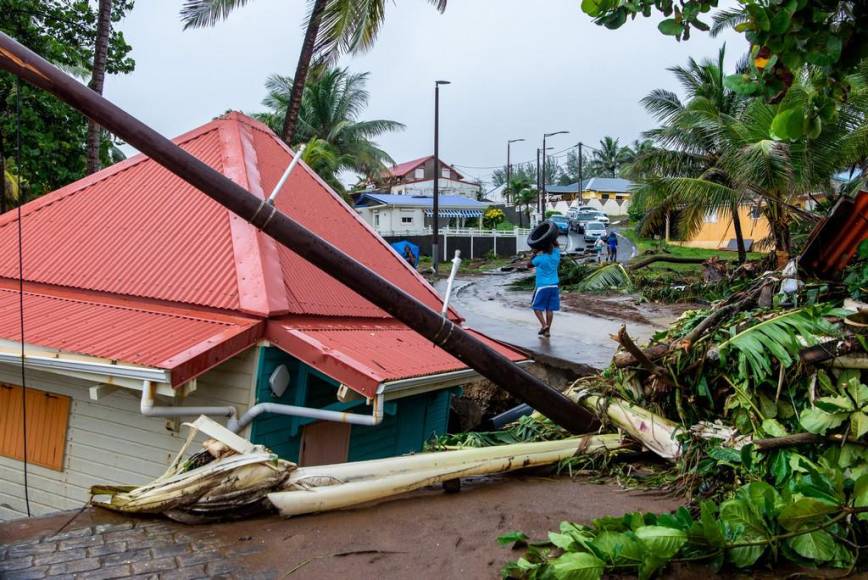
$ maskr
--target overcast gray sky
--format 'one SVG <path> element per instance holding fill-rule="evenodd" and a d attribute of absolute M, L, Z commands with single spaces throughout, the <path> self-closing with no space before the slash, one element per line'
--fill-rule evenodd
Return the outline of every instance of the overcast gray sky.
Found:
<path fill-rule="evenodd" d="M 731 33 L 713 39 L 698 31 L 690 41 L 679 43 L 658 33 L 655 19 L 637 20 L 614 32 L 596 25 L 581 12 L 578 0 L 452 0 L 442 16 L 425 0 L 400 0 L 387 6 L 387 20 L 375 47 L 369 53 L 341 60 L 354 72 L 370 71 L 370 103 L 364 117 L 392 119 L 406 124 L 406 130 L 381 137 L 379 144 L 399 162 L 433 153 L 433 80 L 446 78 L 454 84 L 441 89 L 441 158 L 450 163 L 487 169 L 464 169 L 468 173 L 485 181 L 490 179 L 491 167 L 505 164 L 507 138 L 527 138 L 513 146 L 513 162 L 533 159 L 543 133 L 568 129 L 571 134 L 554 137 L 550 142 L 559 150 L 581 141 L 595 145 L 604 134 L 618 137 L 625 145 L 654 124 L 637 102 L 654 88 L 678 88 L 674 78 L 665 68 L 693 58 L 714 57 L 720 45 L 726 40 L 730 66 L 747 49 L 743 38 Z M 270 73 L 293 74 L 302 40 L 306 2 L 299 0 L 253 0 L 211 29 L 182 31 L 178 12 L 183 0 L 139 0 L 130 16 L 120 25 L 132 47 L 137 66 L 133 74 L 107 79 L 105 95 L 167 136 L 174 136 L 202 124 L 230 109 L 252 112 L 261 110 L 264 80 Z"/>

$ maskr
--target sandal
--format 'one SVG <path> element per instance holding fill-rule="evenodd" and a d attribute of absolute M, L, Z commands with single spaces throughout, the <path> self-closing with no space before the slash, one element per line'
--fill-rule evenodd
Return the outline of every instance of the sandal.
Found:
<path fill-rule="evenodd" d="M 543 336 L 546 337 L 550 337 L 550 328 L 548 327 L 547 326 L 544 330 Z"/>
<path fill-rule="evenodd" d="M 543 327 L 538 331 L 538 335 L 540 336 L 544 336 L 548 329 L 548 327 Z"/>

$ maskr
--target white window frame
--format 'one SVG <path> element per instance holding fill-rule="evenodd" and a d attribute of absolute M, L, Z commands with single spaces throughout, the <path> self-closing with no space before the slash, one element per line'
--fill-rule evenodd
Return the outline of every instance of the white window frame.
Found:
<path fill-rule="evenodd" d="M 441 174 L 442 178 L 449 179 L 451 179 L 451 172 L 449 168 L 445 167 L 441 169 Z"/>
<path fill-rule="evenodd" d="M 706 211 L 704 218 L 704 223 L 709 224 L 714 224 L 718 223 L 718 213 L 717 209 L 711 209 Z"/>
<path fill-rule="evenodd" d="M 423 166 L 415 169 L 414 174 L 414 178 L 418 180 L 424 179 L 424 170 Z"/>

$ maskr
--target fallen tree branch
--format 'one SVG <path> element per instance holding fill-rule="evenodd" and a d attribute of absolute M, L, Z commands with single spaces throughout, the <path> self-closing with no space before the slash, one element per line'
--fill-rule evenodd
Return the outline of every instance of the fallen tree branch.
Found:
<path fill-rule="evenodd" d="M 652 362 L 661 358 L 670 352 L 670 347 L 668 344 L 658 343 L 649 347 L 642 352 L 645 357 Z M 624 368 L 637 365 L 639 362 L 635 356 L 629 351 L 622 351 L 615 354 L 613 358 L 613 364 L 618 368 Z"/>
<path fill-rule="evenodd" d="M 651 374 L 659 377 L 666 382 L 670 384 L 672 383 L 671 379 L 663 368 L 651 361 L 647 356 L 634 342 L 627 332 L 626 325 L 622 325 L 617 334 L 611 337 L 617 342 L 628 352 L 629 352 L 638 363 L 641 366 Z"/>
<path fill-rule="evenodd" d="M 852 438 L 846 438 L 840 434 L 835 434 L 823 436 L 811 433 L 798 433 L 784 436 L 750 441 L 758 451 L 770 451 L 776 449 L 806 444 L 827 443 L 851 443 L 863 446 L 868 446 L 868 442 Z"/>
<path fill-rule="evenodd" d="M 633 271 L 641 269 L 658 262 L 675 263 L 701 264 L 706 262 L 706 258 L 685 257 L 668 255 L 653 255 L 639 260 L 628 265 L 627 268 L 629 271 Z"/>
<path fill-rule="evenodd" d="M 679 347 L 687 350 L 708 331 L 714 329 L 730 317 L 735 313 L 748 309 L 757 299 L 762 289 L 762 285 L 760 288 L 749 291 L 744 297 L 736 302 L 730 302 L 722 306 L 715 310 L 679 341 Z"/>

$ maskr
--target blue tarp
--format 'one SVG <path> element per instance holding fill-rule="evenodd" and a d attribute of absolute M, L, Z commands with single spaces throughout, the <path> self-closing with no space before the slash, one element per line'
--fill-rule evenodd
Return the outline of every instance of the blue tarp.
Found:
<path fill-rule="evenodd" d="M 409 263 L 415 268 L 418 264 L 420 253 L 419 246 L 403 239 L 402 241 L 394 242 L 390 244 L 400 255 L 406 259 L 408 255 L 408 251 L 412 256 L 413 260 Z"/>

